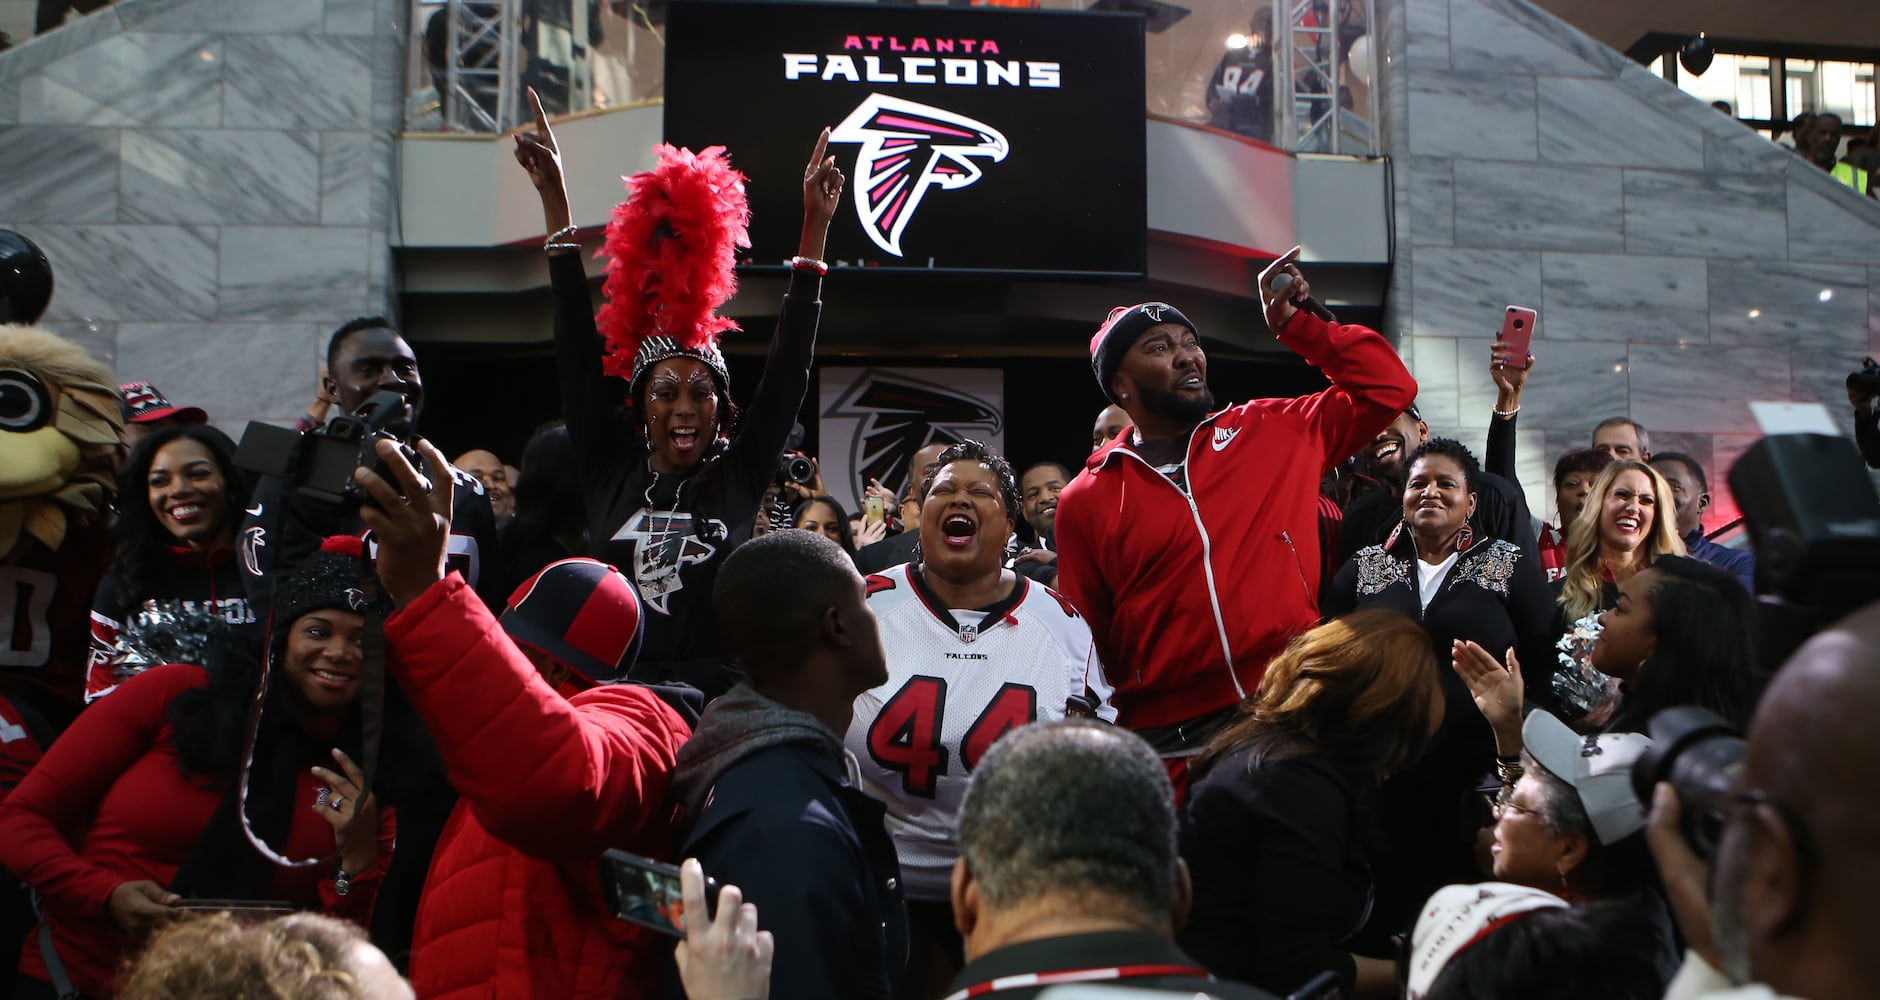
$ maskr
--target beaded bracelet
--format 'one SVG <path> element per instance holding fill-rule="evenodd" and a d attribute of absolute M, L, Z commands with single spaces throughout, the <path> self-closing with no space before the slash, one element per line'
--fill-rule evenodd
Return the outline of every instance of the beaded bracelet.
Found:
<path fill-rule="evenodd" d="M 581 249 L 578 243 L 565 241 L 567 237 L 577 235 L 580 228 L 574 224 L 561 228 L 546 238 L 544 245 L 545 252 L 549 252 L 570 250 L 577 251 Z"/>

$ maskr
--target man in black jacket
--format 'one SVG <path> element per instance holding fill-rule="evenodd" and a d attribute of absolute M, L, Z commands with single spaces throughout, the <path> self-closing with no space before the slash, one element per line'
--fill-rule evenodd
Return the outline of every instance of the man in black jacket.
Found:
<path fill-rule="evenodd" d="M 1217 981 L 1173 942 L 1176 931 L 1185 921 L 1193 897 L 1187 867 L 1177 855 L 1173 791 L 1162 762 L 1146 742 L 1129 731 L 1082 719 L 1022 726 L 999 739 L 978 764 L 966 793 L 959 822 L 960 855 L 952 871 L 951 902 L 969 962 L 953 983 L 954 994 L 1029 999 L 1050 983 L 1097 982 L 1238 1000 L 1271 1000 L 1270 995 L 1250 986 Z"/>
<path fill-rule="evenodd" d="M 841 547 L 818 533 L 785 530 L 750 541 L 729 555 L 714 582 L 713 601 L 722 620 L 748 619 L 751 623 L 726 635 L 747 680 L 711 704 L 679 755 L 673 784 L 690 827 L 682 851 L 721 883 L 739 885 L 776 939 L 771 998 L 886 997 L 907 959 L 907 926 L 896 853 L 884 825 L 884 808 L 853 785 L 843 743 L 857 695 L 885 683 L 889 674 L 874 615 L 866 605 L 867 585 Z M 669 983 L 668 996 L 681 996 L 676 983 Z"/>
<path fill-rule="evenodd" d="M 279 476 L 261 476 L 245 514 L 239 545 L 249 607 L 258 621 L 267 622 L 271 607 L 272 581 L 288 574 L 329 536 L 363 532 L 363 522 L 355 515 L 296 496 L 292 483 Z M 407 412 L 386 428 L 403 440 L 413 436 L 423 401 L 423 382 L 413 350 L 387 318 L 377 316 L 356 318 L 340 326 L 329 339 L 323 394 L 343 413 L 353 413 L 371 396 L 382 391 L 396 392 L 405 399 Z M 504 575 L 491 565 L 499 552 L 494 515 L 480 482 L 453 467 L 454 509 L 450 547 L 451 567 L 458 570 L 493 610 L 503 609 L 507 595 L 501 592 Z"/>

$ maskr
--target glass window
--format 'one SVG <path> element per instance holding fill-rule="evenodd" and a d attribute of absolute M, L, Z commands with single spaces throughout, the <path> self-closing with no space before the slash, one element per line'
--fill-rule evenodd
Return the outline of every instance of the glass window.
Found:
<path fill-rule="evenodd" d="M 1824 61 L 1820 63 L 1817 78 L 1821 108 L 1841 114 L 1846 125 L 1863 126 L 1874 124 L 1875 95 L 1874 86 L 1874 63 L 1864 63 Z"/>
<path fill-rule="evenodd" d="M 1721 101 L 1729 103 L 1736 117 L 1751 120 L 1768 120 L 1772 114 L 1772 92 L 1770 88 L 1770 60 L 1766 57 L 1719 53 L 1704 74 L 1699 76 L 1679 68 L 1677 79 L 1679 89 L 1707 103 Z M 1662 77 L 1665 73 L 1663 62 L 1676 59 L 1676 54 L 1668 54 L 1652 64 L 1653 71 Z"/>
<path fill-rule="evenodd" d="M 1784 61 L 1783 86 L 1788 113 L 1792 117 L 1803 112 L 1816 112 L 1821 110 L 1820 91 L 1816 62 L 1812 60 L 1791 58 Z"/>

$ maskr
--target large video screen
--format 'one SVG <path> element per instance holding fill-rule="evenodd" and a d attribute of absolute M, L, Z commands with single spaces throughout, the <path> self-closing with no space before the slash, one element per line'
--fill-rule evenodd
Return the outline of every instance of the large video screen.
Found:
<path fill-rule="evenodd" d="M 1144 44 L 1142 19 L 1130 15 L 961 8 L 677 0 L 669 10 L 666 56 L 665 140 L 694 149 L 723 144 L 750 181 L 752 265 L 779 265 L 796 253 L 802 218 L 801 177 L 820 127 L 833 127 L 829 151 L 848 178 L 842 205 L 830 229 L 826 257 L 833 266 L 981 272 L 1139 276 L 1145 268 Z"/>

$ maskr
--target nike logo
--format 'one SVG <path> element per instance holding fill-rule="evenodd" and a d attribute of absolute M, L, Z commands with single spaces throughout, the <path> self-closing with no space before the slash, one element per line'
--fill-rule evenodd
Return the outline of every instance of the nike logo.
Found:
<path fill-rule="evenodd" d="M 245 514 L 252 517 L 258 517 L 262 515 L 264 508 L 264 503 L 256 503 L 254 506 L 245 510 Z"/>
<path fill-rule="evenodd" d="M 1212 449 L 1217 452 L 1223 451 L 1237 436 L 1240 432 L 1240 428 L 1214 428 L 1212 442 Z"/>

